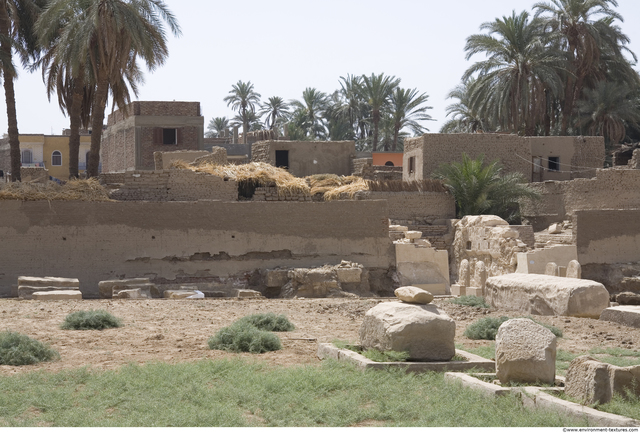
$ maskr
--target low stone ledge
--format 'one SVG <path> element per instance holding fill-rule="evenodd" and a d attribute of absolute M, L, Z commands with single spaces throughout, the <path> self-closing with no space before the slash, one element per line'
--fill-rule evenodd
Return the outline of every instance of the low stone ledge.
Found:
<path fill-rule="evenodd" d="M 607 308 L 600 314 L 600 320 L 617 323 L 629 327 L 640 328 L 640 306 L 618 306 Z"/>
<path fill-rule="evenodd" d="M 466 361 L 428 362 L 375 362 L 353 351 L 346 349 L 340 349 L 329 343 L 319 343 L 317 355 L 320 359 L 332 359 L 349 362 L 355 365 L 362 370 L 371 369 L 381 370 L 390 367 L 397 367 L 405 369 L 408 372 L 415 372 L 434 371 L 438 372 L 449 371 L 465 371 L 473 369 L 490 372 L 495 372 L 495 361 L 489 360 L 462 350 L 456 350 L 456 354 L 467 359 Z"/>
<path fill-rule="evenodd" d="M 33 300 L 47 301 L 68 300 L 82 300 L 82 295 L 81 291 L 77 290 L 55 290 L 57 291 L 52 291 L 34 292 L 32 295 Z"/>

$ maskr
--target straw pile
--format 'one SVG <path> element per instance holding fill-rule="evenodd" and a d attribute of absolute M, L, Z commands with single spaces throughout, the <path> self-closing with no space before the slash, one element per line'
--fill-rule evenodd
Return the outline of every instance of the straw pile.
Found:
<path fill-rule="evenodd" d="M 448 190 L 444 185 L 442 181 L 437 179 L 424 179 L 424 180 L 408 182 L 399 180 L 379 181 L 368 181 L 369 190 L 381 192 L 447 192 Z"/>
<path fill-rule="evenodd" d="M 0 186 L 0 200 L 11 200 L 34 201 L 38 200 L 59 201 L 112 201 L 109 197 L 107 190 L 99 184 L 97 179 L 92 178 L 87 180 L 72 180 L 61 186 L 57 182 L 35 183 L 24 183 L 20 182 L 8 183 Z"/>
<path fill-rule="evenodd" d="M 258 162 L 253 162 L 248 164 L 236 165 L 231 164 L 223 165 L 217 165 L 206 162 L 201 164 L 195 165 L 188 164 L 182 161 L 177 161 L 172 164 L 172 168 L 187 169 L 197 172 L 202 172 L 233 180 L 239 183 L 251 184 L 255 187 L 277 187 L 278 195 L 283 196 L 297 194 L 310 195 L 310 189 L 307 183 L 304 179 L 295 177 L 285 170 L 266 163 Z"/>
<path fill-rule="evenodd" d="M 308 176 L 306 179 L 311 189 L 311 195 L 321 194 L 323 195 L 338 188 L 344 187 L 352 184 L 362 179 L 356 176 L 340 176 L 333 174 L 319 174 L 317 175 Z"/>
<path fill-rule="evenodd" d="M 368 182 L 362 178 L 353 176 L 349 176 L 351 182 L 345 184 L 341 186 L 336 187 L 324 193 L 324 200 L 327 201 L 338 200 L 348 198 L 353 199 L 356 193 L 360 191 L 368 191 Z"/>

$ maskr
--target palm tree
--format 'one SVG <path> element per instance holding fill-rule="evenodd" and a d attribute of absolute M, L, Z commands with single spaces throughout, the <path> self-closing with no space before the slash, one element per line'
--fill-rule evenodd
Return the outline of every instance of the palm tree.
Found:
<path fill-rule="evenodd" d="M 386 76 L 382 73 L 378 75 L 372 73 L 370 77 L 363 74 L 361 90 L 362 94 L 367 101 L 371 108 L 371 116 L 374 129 L 373 136 L 372 150 L 375 152 L 377 149 L 379 130 L 379 125 L 381 118 L 381 111 L 387 106 L 390 97 L 395 88 L 400 83 L 400 79 L 397 79 L 393 76 Z"/>
<path fill-rule="evenodd" d="M 259 114 L 260 116 L 267 115 L 265 122 L 266 129 L 276 129 L 279 125 L 287 120 L 289 116 L 289 105 L 280 97 L 275 96 L 269 98 L 265 104 L 261 104 L 261 110 Z"/>
<path fill-rule="evenodd" d="M 434 177 L 441 178 L 455 199 L 458 219 L 468 215 L 496 215 L 510 222 L 515 222 L 519 219 L 518 210 L 518 202 L 523 198 L 534 199 L 539 198 L 539 193 L 531 187 L 521 173 L 503 173 L 503 168 L 495 161 L 487 165 L 484 164 L 484 155 L 473 161 L 470 157 L 464 152 L 462 162 L 456 162 L 441 165 Z"/>
<path fill-rule="evenodd" d="M 487 30 L 488 34 L 471 35 L 468 39 L 465 47 L 467 61 L 475 54 L 484 54 L 487 58 L 472 65 L 463 76 L 463 82 L 478 73 L 477 79 L 472 87 L 468 87 L 472 92 L 470 99 L 470 106 L 472 110 L 489 119 L 503 130 L 533 135 L 537 126 L 543 124 L 547 112 L 549 92 L 556 96 L 560 94 L 563 84 L 560 74 L 562 70 L 563 58 L 553 47 L 545 45 L 545 36 L 539 18 L 529 22 L 529 13 L 524 11 L 517 15 L 514 10 L 511 16 L 505 16 L 492 22 L 483 23 L 479 29 Z"/>
<path fill-rule="evenodd" d="M 348 73 L 346 77 L 340 77 L 340 83 L 341 87 L 339 91 L 341 96 L 342 102 L 336 110 L 336 114 L 338 114 L 344 119 L 348 119 L 360 144 L 364 144 L 370 135 L 369 120 L 371 116 L 371 108 L 362 94 L 362 76 L 356 76 Z"/>
<path fill-rule="evenodd" d="M 225 117 L 218 117 L 211 119 L 207 127 L 207 131 L 205 135 L 208 138 L 212 138 L 219 137 L 223 136 L 224 132 L 228 130 L 230 125 L 229 120 Z"/>
<path fill-rule="evenodd" d="M 20 173 L 21 161 L 14 83 L 17 73 L 13 60 L 13 53 L 17 53 L 22 63 L 25 67 L 30 58 L 34 58 L 38 50 L 36 40 L 32 30 L 40 10 L 46 0 L 0 0 L 0 74 L 2 75 L 7 109 L 8 135 L 10 147 L 11 169 L 11 175 L 12 181 L 21 181 Z"/>
<path fill-rule="evenodd" d="M 398 142 L 398 136 L 401 129 L 408 127 L 416 135 L 420 135 L 429 130 L 418 122 L 422 121 L 427 121 L 434 120 L 426 111 L 433 108 L 429 106 L 424 106 L 428 99 L 427 93 L 419 94 L 417 89 L 403 89 L 397 86 L 390 98 L 390 107 L 391 118 L 393 122 L 393 139 L 391 149 L 394 153 L 396 151 Z"/>
<path fill-rule="evenodd" d="M 223 99 L 227 102 L 227 106 L 231 105 L 232 109 L 238 111 L 238 117 L 240 118 L 243 129 L 243 144 L 247 144 L 247 132 L 249 131 L 249 127 L 251 114 L 255 114 L 255 105 L 259 103 L 261 95 L 254 91 L 254 86 L 250 81 L 245 83 L 239 80 L 237 84 L 233 85 L 231 90 L 228 96 Z"/>
<path fill-rule="evenodd" d="M 624 61 L 621 52 L 630 40 L 611 24 L 616 20 L 623 21 L 622 16 L 611 8 L 619 6 L 616 0 L 552 0 L 548 2 L 537 2 L 533 7 L 536 11 L 536 17 L 542 16 L 551 32 L 557 39 L 560 46 L 566 52 L 568 73 L 566 77 L 562 110 L 562 119 L 561 134 L 566 135 L 574 114 L 574 105 L 582 96 L 586 83 L 597 75 L 603 50 L 615 53 L 618 60 Z"/>
<path fill-rule="evenodd" d="M 441 128 L 441 133 L 465 133 L 488 132 L 493 130 L 486 120 L 472 107 L 471 98 L 476 81 L 474 77 L 470 77 L 454 88 L 447 96 L 448 99 L 457 99 L 458 101 L 446 107 L 447 112 L 447 116 L 453 115 L 451 120 L 447 121 Z"/>
<path fill-rule="evenodd" d="M 317 90 L 317 89 L 308 87 L 303 91 L 302 100 L 292 100 L 291 104 L 295 109 L 301 113 L 305 130 L 305 135 L 314 139 L 324 139 L 326 136 L 326 130 L 323 117 L 329 104 L 329 100 L 326 93 Z"/>

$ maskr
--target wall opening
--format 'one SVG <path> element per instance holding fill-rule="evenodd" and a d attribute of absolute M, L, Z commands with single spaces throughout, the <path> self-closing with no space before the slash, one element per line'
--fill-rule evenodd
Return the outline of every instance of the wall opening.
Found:
<path fill-rule="evenodd" d="M 560 166 L 559 157 L 555 157 L 551 156 L 549 157 L 548 158 L 548 170 L 551 171 L 558 171 L 560 170 Z"/>
<path fill-rule="evenodd" d="M 415 157 L 410 157 L 409 160 L 409 164 L 408 171 L 410 174 L 415 173 Z"/>
<path fill-rule="evenodd" d="M 62 156 L 61 152 L 56 150 L 52 154 L 51 161 L 51 165 L 54 166 L 61 166 L 62 164 Z"/>
<path fill-rule="evenodd" d="M 33 158 L 32 151 L 28 149 L 26 149 L 21 152 L 21 163 L 24 164 L 29 164 L 33 163 Z"/>
<path fill-rule="evenodd" d="M 275 163 L 276 167 L 287 169 L 289 168 L 289 151 L 287 150 L 276 150 L 275 153 Z"/>
<path fill-rule="evenodd" d="M 385 164 L 385 166 L 389 166 L 393 167 L 394 165 L 395 164 L 391 161 L 387 161 Z"/>
<path fill-rule="evenodd" d="M 163 128 L 163 143 L 161 144 L 168 145 L 177 145 L 177 129 L 173 128 Z"/>

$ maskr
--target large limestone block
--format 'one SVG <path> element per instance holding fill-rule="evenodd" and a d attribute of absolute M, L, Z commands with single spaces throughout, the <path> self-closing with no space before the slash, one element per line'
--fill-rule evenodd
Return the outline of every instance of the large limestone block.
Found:
<path fill-rule="evenodd" d="M 261 298 L 263 297 L 262 293 L 258 292 L 259 291 L 244 289 L 239 289 L 237 292 L 237 297 L 240 298 Z"/>
<path fill-rule="evenodd" d="M 610 401 L 615 394 L 625 395 L 627 391 L 640 396 L 640 366 L 624 367 L 619 367 L 599 361 L 589 356 L 585 355 L 572 360 L 566 375 L 565 386 L 565 393 L 588 405 L 597 404 L 604 404 Z"/>
<path fill-rule="evenodd" d="M 118 293 L 123 290 L 129 290 L 139 288 L 146 290 L 147 288 L 153 297 L 161 297 L 158 289 L 154 284 L 150 282 L 149 278 L 131 278 L 133 279 L 111 280 L 100 281 L 98 284 L 100 296 L 103 298 L 112 298 Z"/>
<path fill-rule="evenodd" d="M 81 291 L 77 290 L 55 290 L 57 291 L 52 291 L 34 292 L 32 296 L 34 300 L 48 301 L 61 300 L 82 300 L 82 295 Z"/>
<path fill-rule="evenodd" d="M 640 295 L 639 293 L 627 292 L 623 292 L 616 295 L 616 301 L 621 305 L 640 305 Z"/>
<path fill-rule="evenodd" d="M 609 293 L 603 285 L 595 281 L 535 274 L 523 274 L 515 273 L 499 276 L 491 277 L 487 279 L 485 290 L 485 296 L 488 303 L 496 308 L 517 311 L 529 314 L 599 318 L 602 311 L 609 306 Z"/>
<path fill-rule="evenodd" d="M 426 305 L 420 305 L 396 302 L 378 304 L 366 313 L 360 331 L 360 337 L 361 345 L 366 348 L 375 348 L 382 351 L 408 351 L 410 360 L 423 361 L 449 361 L 455 354 L 455 322 L 443 311 L 432 304 Z"/>
<path fill-rule="evenodd" d="M 288 269 L 269 269 L 265 271 L 265 282 L 267 287 L 281 287 L 285 285 L 289 280 L 288 273 Z"/>
<path fill-rule="evenodd" d="M 434 299 L 433 295 L 429 292 L 420 288 L 412 286 L 404 286 L 395 290 L 394 293 L 397 298 L 404 302 L 416 304 L 428 304 Z"/>
<path fill-rule="evenodd" d="M 340 283 L 361 283 L 362 269 L 358 267 L 343 267 L 345 268 L 338 267 L 336 270 L 337 278 Z"/>
<path fill-rule="evenodd" d="M 44 287 L 22 286 L 18 286 L 18 295 L 19 299 L 28 300 L 33 299 L 32 295 L 36 292 L 43 292 L 61 290 L 60 288 L 56 287 Z"/>
<path fill-rule="evenodd" d="M 513 382 L 532 383 L 536 382 L 555 383 L 556 338 L 554 334 L 546 328 L 528 319 L 520 318 L 506 321 L 500 327 L 496 336 L 495 356 L 496 362 L 496 376 L 502 383 Z"/>
<path fill-rule="evenodd" d="M 79 288 L 80 284 L 78 279 L 72 278 L 46 277 L 42 278 L 38 277 L 34 277 L 20 276 L 18 279 L 18 286 L 43 287 L 71 288 Z"/>
<path fill-rule="evenodd" d="M 610 307 L 603 310 L 599 320 L 602 320 L 617 323 L 629 327 L 640 328 L 640 306 L 631 306 L 627 305 L 623 306 Z"/>
<path fill-rule="evenodd" d="M 163 297 L 169 299 L 183 299 L 188 298 L 197 294 L 196 291 L 192 290 L 165 290 L 163 293 Z"/>

